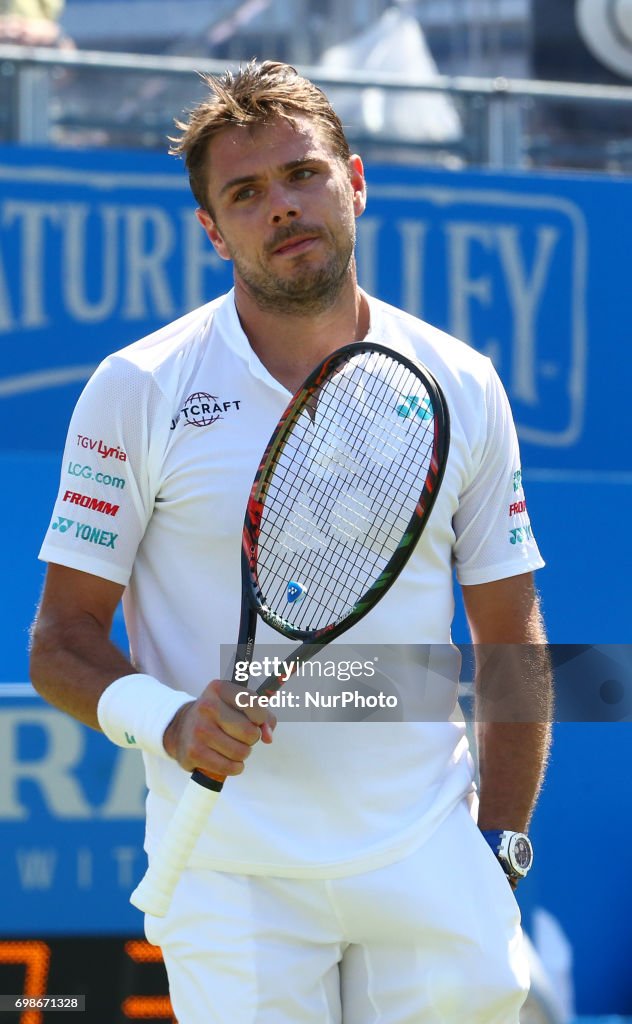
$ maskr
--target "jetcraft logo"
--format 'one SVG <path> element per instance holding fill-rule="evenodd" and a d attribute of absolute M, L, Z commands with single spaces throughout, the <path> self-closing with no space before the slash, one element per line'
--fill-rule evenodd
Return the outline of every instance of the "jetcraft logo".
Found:
<path fill-rule="evenodd" d="M 190 395 L 186 400 L 183 406 L 171 423 L 171 429 L 173 431 L 182 418 L 185 425 L 191 425 L 197 427 L 206 427 L 224 418 L 229 411 L 240 409 L 241 400 L 230 400 L 224 401 L 209 393 L 197 392 Z"/>
<path fill-rule="evenodd" d="M 65 517 L 58 516 L 56 520 L 51 524 L 51 528 L 65 534 L 74 527 L 75 532 L 74 536 L 82 541 L 104 547 L 114 549 L 118 538 L 118 534 L 65 518 Z"/>
<path fill-rule="evenodd" d="M 104 459 L 112 457 L 123 462 L 127 462 L 127 455 L 124 450 L 117 446 L 110 446 L 101 440 L 95 440 L 87 436 L 81 435 L 77 435 L 77 446 L 79 446 L 96 452 Z"/>
<path fill-rule="evenodd" d="M 105 501 L 76 492 L 67 490 L 64 495 L 63 501 L 78 505 L 89 510 L 115 517 L 119 510 L 120 506 L 111 504 Z"/>

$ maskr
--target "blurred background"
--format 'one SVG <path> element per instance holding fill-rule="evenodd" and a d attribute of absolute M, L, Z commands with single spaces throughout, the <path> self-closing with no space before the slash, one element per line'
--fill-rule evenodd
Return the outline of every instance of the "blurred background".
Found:
<path fill-rule="evenodd" d="M 89 1024 L 172 1020 L 162 963 L 142 939 L 142 922 L 127 897 L 143 870 L 143 781 L 140 760 L 44 705 L 28 684 L 27 641 L 44 574 L 37 555 L 53 503 L 68 417 L 83 384 L 101 358 L 231 287 L 230 269 L 215 257 L 198 228 L 183 166 L 166 153 L 174 119 L 203 95 L 197 72 L 218 73 L 253 57 L 293 62 L 326 90 L 367 166 L 370 206 L 357 225 L 360 281 L 368 290 L 455 334 L 493 359 L 509 394 L 519 431 L 530 516 L 548 568 L 538 574 L 560 692 L 550 772 L 532 827 L 536 864 L 518 894 L 533 952 L 534 985 L 522 1024 L 615 1024 L 632 1018 L 632 943 L 630 713 L 629 509 L 632 499 L 629 411 L 632 371 L 629 233 L 632 211 L 632 0 L 119 0 L 0 0 L 0 467 L 4 488 L 0 708 L 0 993 L 86 993 Z M 6 1016 L 6 1024 L 40 1024 L 46 1017 L 38 1009 Z M 468 640 L 460 609 L 453 632 L 458 643 Z M 115 638 L 125 644 L 123 624 L 117 616 Z"/>

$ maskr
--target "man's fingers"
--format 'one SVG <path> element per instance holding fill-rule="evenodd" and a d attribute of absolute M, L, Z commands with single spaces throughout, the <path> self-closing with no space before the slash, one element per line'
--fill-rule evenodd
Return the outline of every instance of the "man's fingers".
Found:
<path fill-rule="evenodd" d="M 270 716 L 272 721 L 266 721 L 261 727 L 261 741 L 268 744 L 272 743 L 273 733 L 277 723 L 275 716 Z"/>
<path fill-rule="evenodd" d="M 272 735 L 277 722 L 275 716 L 255 702 L 241 709 L 235 700 L 236 694 L 245 692 L 225 681 L 214 680 L 197 700 L 184 708 L 166 732 L 164 743 L 166 751 L 172 756 L 187 770 L 197 768 L 212 775 L 224 777 L 241 774 L 253 747 L 260 739 L 266 743 L 272 742 Z"/>
<path fill-rule="evenodd" d="M 269 708 L 260 704 L 256 694 L 228 682 L 215 680 L 210 684 L 204 696 L 208 694 L 210 703 L 215 709 L 222 722 L 231 723 L 243 722 L 245 720 L 260 728 L 267 723 L 272 732 L 276 726 L 276 717 L 270 712 Z M 253 743 L 260 739 L 258 729 Z M 228 714 L 226 709 L 234 710 L 235 714 Z M 253 734 L 248 730 L 248 736 Z"/>
<path fill-rule="evenodd" d="M 239 775 L 244 769 L 244 764 L 251 752 L 252 745 L 232 738 L 218 726 L 207 727 L 201 721 L 194 730 L 190 747 L 188 752 L 190 760 L 201 770 L 222 775 Z"/>

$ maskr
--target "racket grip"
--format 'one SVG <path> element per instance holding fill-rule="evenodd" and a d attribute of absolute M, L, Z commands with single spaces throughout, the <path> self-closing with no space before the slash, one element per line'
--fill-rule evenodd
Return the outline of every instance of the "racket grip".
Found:
<path fill-rule="evenodd" d="M 130 897 L 130 902 L 143 912 L 158 917 L 164 917 L 168 910 L 178 881 L 218 799 L 224 782 L 212 779 L 196 770 L 192 775 L 169 823 L 164 836 L 143 878 Z"/>

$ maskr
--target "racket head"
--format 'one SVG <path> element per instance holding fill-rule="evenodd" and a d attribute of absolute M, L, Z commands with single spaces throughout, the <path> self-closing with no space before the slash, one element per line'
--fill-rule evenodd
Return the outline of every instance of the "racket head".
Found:
<path fill-rule="evenodd" d="M 343 633 L 368 613 L 392 585 L 410 557 L 428 521 L 443 478 L 449 447 L 449 413 L 441 388 L 427 369 L 407 356 L 376 343 L 354 342 L 335 351 L 316 367 L 290 401 L 268 443 L 251 488 L 242 534 L 242 583 L 251 606 L 264 621 L 285 637 L 316 645 L 328 642 Z"/>

